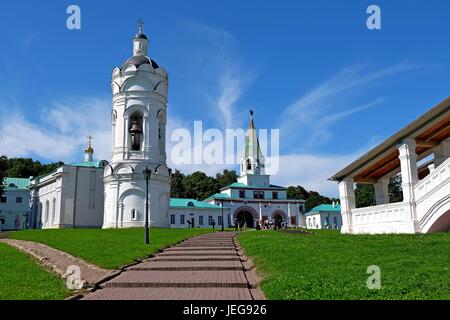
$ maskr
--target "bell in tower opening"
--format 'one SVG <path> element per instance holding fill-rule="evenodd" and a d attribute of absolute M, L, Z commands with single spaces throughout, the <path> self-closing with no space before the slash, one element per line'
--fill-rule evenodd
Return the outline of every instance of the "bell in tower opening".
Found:
<path fill-rule="evenodd" d="M 140 116 L 135 116 L 130 119 L 132 119 L 131 123 L 131 127 L 129 131 L 131 134 L 131 150 L 136 151 L 142 150 L 141 149 L 141 136 L 143 132 L 142 127 L 142 117 Z"/>

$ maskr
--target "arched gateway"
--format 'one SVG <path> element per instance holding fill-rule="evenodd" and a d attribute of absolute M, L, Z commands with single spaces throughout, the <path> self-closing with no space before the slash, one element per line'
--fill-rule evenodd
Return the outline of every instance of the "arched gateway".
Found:
<path fill-rule="evenodd" d="M 244 225 L 249 228 L 253 228 L 256 226 L 256 222 L 258 218 L 258 215 L 256 211 L 252 208 L 247 206 L 243 206 L 236 209 L 233 215 L 233 217 L 234 223 L 240 227 L 243 227 Z"/>

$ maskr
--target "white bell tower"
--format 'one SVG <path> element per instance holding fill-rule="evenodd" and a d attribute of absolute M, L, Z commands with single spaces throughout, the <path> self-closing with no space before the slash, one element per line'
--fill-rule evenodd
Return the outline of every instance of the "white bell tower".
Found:
<path fill-rule="evenodd" d="M 170 183 L 169 169 L 166 164 L 166 115 L 168 91 L 168 76 L 165 70 L 149 57 L 148 50 L 149 41 L 143 30 L 143 22 L 140 20 L 137 33 L 133 39 L 133 55 L 120 67 L 114 68 L 111 81 L 112 95 L 112 152 L 110 165 L 105 167 L 104 183 L 105 187 L 104 228 L 127 227 L 143 226 L 145 219 L 146 182 L 142 171 L 147 167 L 152 171 L 149 182 L 149 220 L 151 225 L 164 227 L 169 225 L 168 217 L 169 211 Z"/>
<path fill-rule="evenodd" d="M 240 175 L 238 178 L 238 182 L 243 183 L 249 186 L 260 187 L 270 187 L 270 176 L 265 174 L 265 159 L 261 151 L 258 138 L 255 127 L 253 117 L 253 110 L 250 110 L 250 117 L 249 128 L 246 134 L 244 152 L 240 162 Z"/>

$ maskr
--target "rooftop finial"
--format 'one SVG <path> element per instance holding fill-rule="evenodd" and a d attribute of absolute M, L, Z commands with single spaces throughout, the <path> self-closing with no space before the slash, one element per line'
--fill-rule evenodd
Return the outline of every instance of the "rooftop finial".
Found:
<path fill-rule="evenodd" d="M 94 150 L 93 150 L 91 142 L 93 138 L 90 134 L 87 138 L 88 140 L 88 145 L 85 149 L 84 161 L 87 162 L 93 161 L 93 156 Z"/>
<path fill-rule="evenodd" d="M 91 147 L 91 143 L 93 139 L 94 138 L 90 135 L 87 137 L 88 141 L 88 146 Z"/>
<path fill-rule="evenodd" d="M 249 109 L 250 115 L 252 117 L 253 117 L 254 111 L 255 110 Z"/>
<path fill-rule="evenodd" d="M 141 19 L 139 19 L 137 23 L 138 23 L 138 34 L 143 34 L 144 25 L 144 21 Z"/>

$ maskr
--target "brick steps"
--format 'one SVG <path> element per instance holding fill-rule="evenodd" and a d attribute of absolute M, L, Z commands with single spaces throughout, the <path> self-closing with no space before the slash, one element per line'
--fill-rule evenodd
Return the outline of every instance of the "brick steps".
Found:
<path fill-rule="evenodd" d="M 112 296 L 116 300 L 184 300 L 188 298 L 191 300 L 252 300 L 252 291 L 245 288 L 213 288 L 215 289 L 207 288 L 150 288 L 107 288 L 97 291 L 86 296 L 85 299 L 90 300 L 109 300 Z"/>
<path fill-rule="evenodd" d="M 167 249 L 153 257 L 133 266 L 128 267 L 118 276 L 102 284 L 100 289 L 86 296 L 85 299 L 131 299 L 135 300 L 144 299 L 184 299 L 188 300 L 197 299 L 242 299 L 247 300 L 264 298 L 262 292 L 257 289 L 259 281 L 253 270 L 253 265 L 247 259 L 236 245 L 234 241 L 235 232 L 224 232 L 204 235 L 189 239 L 176 246 Z"/>
<path fill-rule="evenodd" d="M 181 261 L 176 262 L 172 261 L 158 260 L 160 261 L 150 261 L 139 264 L 138 266 L 134 266 L 127 268 L 127 270 L 140 271 L 208 271 L 247 271 L 251 270 L 253 266 L 246 263 L 245 264 L 238 261 L 187 261 L 189 262 Z"/>

